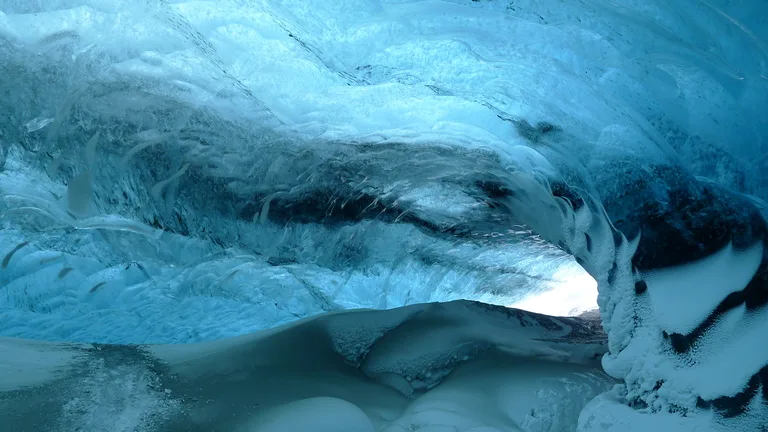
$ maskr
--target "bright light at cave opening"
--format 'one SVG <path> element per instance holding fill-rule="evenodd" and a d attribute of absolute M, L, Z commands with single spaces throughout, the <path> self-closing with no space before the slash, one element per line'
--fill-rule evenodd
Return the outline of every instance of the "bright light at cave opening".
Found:
<path fill-rule="evenodd" d="M 597 302 L 597 282 L 579 265 L 573 260 L 569 260 L 557 268 L 551 277 L 552 281 L 546 283 L 547 287 L 540 291 L 532 294 L 519 301 L 506 305 L 512 307 L 538 313 L 556 316 L 576 316 L 588 311 L 598 309 Z"/>

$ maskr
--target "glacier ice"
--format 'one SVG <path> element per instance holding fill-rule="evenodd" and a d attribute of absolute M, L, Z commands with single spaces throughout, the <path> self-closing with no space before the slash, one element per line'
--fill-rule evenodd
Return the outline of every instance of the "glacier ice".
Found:
<path fill-rule="evenodd" d="M 768 353 L 764 346 L 768 293 L 766 141 L 768 86 L 765 7 L 726 0 L 643 1 L 355 0 L 308 2 L 261 0 L 118 2 L 107 0 L 0 0 L 0 265 L 0 419 L 25 429 L 135 430 L 209 428 L 268 430 L 316 426 L 380 430 L 542 431 L 721 430 L 759 431 L 768 421 Z M 53 383 L 60 383 L 40 415 L 31 410 Z M 236 386 L 258 387 L 263 379 L 281 391 L 232 391 Z M 589 311 L 599 306 L 604 334 Z M 340 418 L 325 418 L 321 411 L 333 408 Z"/>

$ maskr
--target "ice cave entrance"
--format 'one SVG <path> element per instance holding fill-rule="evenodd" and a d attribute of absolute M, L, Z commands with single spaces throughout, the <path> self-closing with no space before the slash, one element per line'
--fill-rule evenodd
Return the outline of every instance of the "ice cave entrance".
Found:
<path fill-rule="evenodd" d="M 530 293 L 522 299 L 511 302 L 505 306 L 553 316 L 576 316 L 589 311 L 597 310 L 597 281 L 585 271 L 571 256 L 567 256 L 553 266 L 550 280 L 544 282 L 542 289 Z"/>
<path fill-rule="evenodd" d="M 577 316 L 590 311 L 597 311 L 597 282 L 576 260 L 573 256 L 559 248 L 527 229 L 509 230 L 516 235 L 506 236 L 500 233 L 493 233 L 486 237 L 509 238 L 498 245 L 483 245 L 468 259 L 488 271 L 499 271 L 501 276 L 486 278 L 482 276 L 467 280 L 465 288 L 459 282 L 449 288 L 443 288 L 443 283 L 436 284 L 438 288 L 428 301 L 444 302 L 461 299 L 471 300 L 553 316 Z M 404 304 L 419 303 L 420 299 L 416 301 L 405 301 Z M 427 284 L 434 287 L 434 283 Z"/>

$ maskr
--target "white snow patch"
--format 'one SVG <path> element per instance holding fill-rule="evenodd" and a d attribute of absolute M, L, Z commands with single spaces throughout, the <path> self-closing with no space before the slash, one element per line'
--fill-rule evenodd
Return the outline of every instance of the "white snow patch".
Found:
<path fill-rule="evenodd" d="M 321 397 L 300 400 L 288 403 L 259 414 L 253 422 L 237 430 L 245 432 L 374 432 L 375 430 L 371 422 L 363 411 L 353 404 L 338 398 Z"/>
<path fill-rule="evenodd" d="M 742 251 L 735 250 L 731 242 L 719 251 L 701 260 L 672 268 L 668 268 L 647 272 L 643 275 L 648 287 L 656 317 L 662 329 L 671 332 L 687 334 L 703 321 L 729 294 L 744 289 L 756 272 L 763 256 L 764 244 L 759 242 Z"/>

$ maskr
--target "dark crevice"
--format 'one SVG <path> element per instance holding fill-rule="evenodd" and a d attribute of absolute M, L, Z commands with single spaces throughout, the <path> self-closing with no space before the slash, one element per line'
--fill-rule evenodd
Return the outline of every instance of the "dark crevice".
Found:
<path fill-rule="evenodd" d="M 647 291 L 648 287 L 646 282 L 641 280 L 635 283 L 635 291 L 636 295 L 641 295 L 645 293 Z"/>
<path fill-rule="evenodd" d="M 514 125 L 516 130 L 520 136 L 533 143 L 539 143 L 544 137 L 561 131 L 561 128 L 551 123 L 545 121 L 539 122 L 534 126 L 525 120 L 513 120 L 500 115 L 499 118 L 506 121 L 511 121 Z"/>
<path fill-rule="evenodd" d="M 582 208 L 585 203 L 583 198 L 576 192 L 566 184 L 562 182 L 551 182 L 551 192 L 553 196 L 563 198 L 567 200 L 572 207 L 575 212 Z"/>

